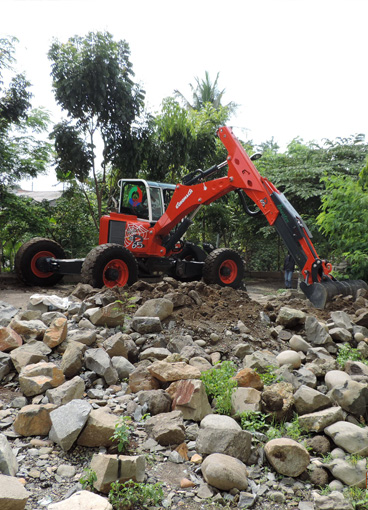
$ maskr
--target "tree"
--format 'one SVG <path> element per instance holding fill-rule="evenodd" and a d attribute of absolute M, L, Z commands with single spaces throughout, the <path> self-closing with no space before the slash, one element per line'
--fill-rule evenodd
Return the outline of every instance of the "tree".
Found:
<path fill-rule="evenodd" d="M 184 95 L 178 90 L 173 91 L 176 96 L 183 100 L 185 107 L 189 110 L 201 110 L 208 102 L 216 109 L 220 108 L 221 106 L 227 110 L 227 118 L 235 111 L 237 107 L 236 103 L 232 102 L 228 103 L 226 106 L 222 106 L 221 102 L 226 89 L 219 90 L 218 85 L 219 74 L 218 72 L 214 83 L 211 82 L 208 71 L 205 71 L 205 79 L 201 81 L 198 77 L 194 77 L 196 84 L 189 84 L 192 92 L 192 103 L 186 99 Z"/>
<path fill-rule="evenodd" d="M 24 74 L 14 74 L 13 67 L 16 38 L 5 38 L 0 40 L 0 255 L 3 266 L 11 267 L 11 261 L 18 242 L 26 238 L 30 225 L 38 229 L 40 219 L 39 210 L 28 201 L 13 194 L 13 189 L 19 180 L 30 177 L 34 177 L 46 171 L 52 146 L 40 136 L 47 128 L 49 120 L 48 114 L 41 108 L 32 110 L 30 84 Z M 5 83 L 4 70 L 9 77 L 8 83 Z"/>
<path fill-rule="evenodd" d="M 108 165 L 128 168 L 132 160 L 132 145 L 134 145 L 134 132 L 133 125 L 143 105 L 144 91 L 133 80 L 134 75 L 129 57 L 130 52 L 128 43 L 123 40 L 116 42 L 109 32 L 90 32 L 84 37 L 73 36 L 65 43 L 54 41 L 48 53 L 52 66 L 53 87 L 57 103 L 67 112 L 69 119 L 55 126 L 52 135 L 55 139 L 56 159 L 56 171 L 59 179 L 67 181 L 75 179 L 83 186 L 91 172 L 97 199 L 99 218 L 102 213 L 102 202 L 106 190 Z M 98 169 L 97 156 L 97 148 L 100 141 L 102 145 L 101 165 Z M 94 221 L 98 229 L 98 217 Z"/>
<path fill-rule="evenodd" d="M 334 258 L 339 262 L 345 259 L 348 263 L 347 274 L 353 278 L 368 279 L 368 249 L 366 238 L 368 227 L 368 193 L 364 189 L 362 181 L 346 176 L 330 176 L 324 178 L 327 192 L 322 199 L 322 210 L 317 219 L 322 231 L 328 238 L 331 244 Z"/>
<path fill-rule="evenodd" d="M 34 177 L 47 170 L 51 145 L 40 138 L 40 134 L 47 129 L 49 118 L 46 112 L 40 109 L 31 110 L 31 100 L 30 83 L 23 74 L 13 74 L 13 67 L 16 38 L 12 38 L 0 39 L 0 194 L 5 192 L 6 188 L 14 184 L 22 178 Z M 4 70 L 13 75 L 8 84 L 5 84 Z"/>

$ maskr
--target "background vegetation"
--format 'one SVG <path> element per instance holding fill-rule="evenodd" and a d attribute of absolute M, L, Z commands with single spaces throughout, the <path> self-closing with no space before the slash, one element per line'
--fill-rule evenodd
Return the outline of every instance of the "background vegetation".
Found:
<path fill-rule="evenodd" d="M 119 179 L 133 176 L 168 182 L 180 182 L 184 175 L 198 168 L 205 169 L 226 159 L 226 152 L 216 135 L 217 128 L 228 123 L 237 106 L 233 103 L 222 105 L 223 89 L 219 89 L 219 74 L 213 81 L 205 70 L 203 79 L 196 77 L 191 88 L 194 97 L 187 99 L 176 89 L 172 97 L 164 98 L 159 112 L 154 115 L 145 110 L 145 92 L 135 81 L 128 42 L 115 41 L 110 33 L 92 32 L 83 37 L 77 36 L 64 42 L 54 41 L 49 51 L 49 56 L 55 99 L 66 117 L 53 127 L 47 114 L 42 108 L 32 109 L 31 85 L 23 74 L 15 74 L 12 69 L 17 40 L 10 38 L 0 39 L 0 253 L 2 270 L 11 270 L 15 252 L 22 243 L 32 237 L 45 236 L 59 241 L 70 257 L 83 257 L 98 241 L 98 218 L 109 210 Z M 255 163 L 261 174 L 269 179 L 288 199 L 306 222 L 314 237 L 314 243 L 320 255 L 336 263 L 345 262 L 347 277 L 368 279 L 368 246 L 365 239 L 368 226 L 368 147 L 362 134 L 343 139 L 325 140 L 319 144 L 304 141 L 296 136 L 283 152 L 272 139 L 258 145 L 250 140 L 243 144 L 248 153 L 262 152 L 263 157 Z M 239 250 L 245 258 L 248 270 L 280 270 L 286 249 L 279 237 L 262 216 L 250 217 L 244 214 L 237 196 L 230 194 L 201 211 L 187 237 L 197 243 L 206 242 Z M 60 181 L 65 182 L 65 192 L 53 208 L 46 201 L 41 204 L 14 194 L 19 181 L 26 177 L 35 177 L 47 171 L 52 164 Z"/>

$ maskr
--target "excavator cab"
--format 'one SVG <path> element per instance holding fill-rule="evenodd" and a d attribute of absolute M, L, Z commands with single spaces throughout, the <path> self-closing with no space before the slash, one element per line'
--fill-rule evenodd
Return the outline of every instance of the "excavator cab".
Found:
<path fill-rule="evenodd" d="M 138 220 L 148 221 L 153 224 L 158 221 L 165 211 L 170 201 L 176 187 L 176 185 L 149 181 L 141 179 L 123 179 L 118 182 L 120 190 L 119 213 L 137 216 Z"/>

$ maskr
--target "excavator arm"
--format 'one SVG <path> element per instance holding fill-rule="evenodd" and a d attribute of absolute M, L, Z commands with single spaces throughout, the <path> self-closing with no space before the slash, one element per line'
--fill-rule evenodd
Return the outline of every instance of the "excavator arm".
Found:
<path fill-rule="evenodd" d="M 167 236 L 163 242 L 166 253 L 170 253 L 192 222 L 193 217 L 202 205 L 207 205 L 231 191 L 244 192 L 258 207 L 270 225 L 274 226 L 301 271 L 303 278 L 301 288 L 311 302 L 318 308 L 324 308 L 327 301 L 337 294 L 355 295 L 359 288 L 367 288 L 367 284 L 362 281 L 338 282 L 331 275 L 332 265 L 319 257 L 311 239 L 311 234 L 301 217 L 282 193 L 270 182 L 266 178 L 262 177 L 236 137 L 230 127 L 221 127 L 218 131 L 218 135 L 228 152 L 227 160 L 228 170 L 227 176 L 209 181 L 204 180 L 220 169 L 224 164 L 214 166 L 204 172 L 199 171 L 186 177 L 183 184 L 178 184 L 172 199 L 166 211 L 153 228 L 157 237 Z M 181 222 L 176 230 L 172 232 L 172 228 Z"/>

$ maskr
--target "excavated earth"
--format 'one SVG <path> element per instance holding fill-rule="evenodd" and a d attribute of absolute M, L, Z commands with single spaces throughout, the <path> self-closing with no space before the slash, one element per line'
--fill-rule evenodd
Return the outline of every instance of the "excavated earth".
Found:
<path fill-rule="evenodd" d="M 245 282 L 246 290 L 237 290 L 203 285 L 200 290 L 200 302 L 185 306 L 175 308 L 171 316 L 163 321 L 163 327 L 174 334 L 191 334 L 194 340 L 203 339 L 208 342 L 209 351 L 221 353 L 221 360 L 232 360 L 240 366 L 240 360 L 234 357 L 233 351 L 239 340 L 237 325 L 240 320 L 250 331 L 250 343 L 255 350 L 267 349 L 276 353 L 288 348 L 287 341 L 270 335 L 270 325 L 274 325 L 280 308 L 284 306 L 300 310 L 321 320 L 327 320 L 330 316 L 331 311 L 341 310 L 354 315 L 356 306 L 352 298 L 344 298 L 338 297 L 328 304 L 325 310 L 317 310 L 296 290 L 286 291 L 282 289 L 282 281 L 249 280 Z M 167 462 L 167 453 L 158 451 L 147 463 L 147 470 L 149 481 L 160 481 L 165 483 L 165 494 L 171 498 L 171 509 L 182 508 L 190 510 L 229 507 L 236 507 L 233 494 L 228 500 L 223 493 L 213 500 L 199 500 L 193 496 L 188 498 L 184 490 L 180 490 L 180 480 L 188 477 L 188 465 Z M 35 457 L 34 466 L 30 464 L 32 460 L 27 455 L 28 473 L 26 487 L 32 494 L 27 503 L 26 510 L 45 509 L 50 502 L 56 502 L 66 498 L 80 488 L 77 477 L 67 479 L 56 475 L 51 477 L 39 475 L 43 468 L 38 457 Z M 251 507 L 257 510 L 303 508 L 314 508 L 299 506 L 299 501 L 311 502 L 311 490 L 315 488 L 304 479 L 302 489 L 296 491 L 289 479 L 268 474 L 269 483 L 276 493 L 289 494 L 280 500 L 270 501 L 261 497 Z M 22 310 L 26 310 L 30 295 L 40 293 L 66 297 L 70 295 L 77 284 L 63 284 L 49 289 L 24 287 L 11 278 L 0 278 L 0 301 L 5 302 Z M 67 452 L 53 444 L 54 465 L 65 464 L 75 466 L 77 475 L 80 475 L 89 464 L 91 458 L 99 449 L 89 449 L 78 446 Z M 17 397 L 21 396 L 16 375 L 0 387 L 0 408 L 5 409 Z M 163 281 L 149 285 L 146 290 L 144 284 L 139 291 L 139 304 L 148 299 L 163 297 L 169 291 Z M 8 438 L 15 450 L 23 448 L 27 438 L 12 438 L 10 433 Z M 209 334 L 215 331 L 221 339 L 214 345 L 210 345 Z M 136 296 L 138 290 L 124 289 L 124 299 Z M 139 430 L 131 445 L 132 452 L 140 442 Z M 179 284 L 181 288 L 188 286 L 194 287 L 195 283 Z M 200 468 L 196 469 L 200 477 Z"/>

